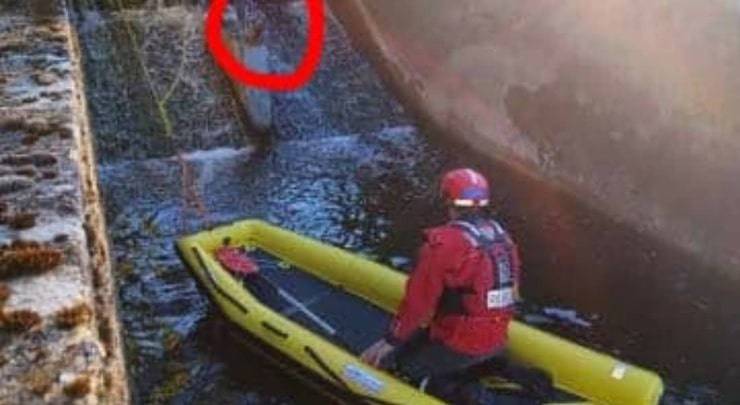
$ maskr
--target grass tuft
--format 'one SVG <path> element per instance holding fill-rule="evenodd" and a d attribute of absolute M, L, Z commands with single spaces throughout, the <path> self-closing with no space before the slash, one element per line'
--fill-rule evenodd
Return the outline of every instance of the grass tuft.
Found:
<path fill-rule="evenodd" d="M 55 268 L 62 262 L 63 254 L 59 249 L 41 245 L 34 242 L 15 241 L 10 245 L 0 247 L 0 279 L 5 278 L 32 274 L 36 274 L 48 271 Z"/>
<path fill-rule="evenodd" d="M 39 314 L 30 310 L 14 310 L 12 311 L 6 311 L 0 312 L 0 320 L 3 329 L 4 329 L 16 332 L 23 332 L 31 330 L 42 324 L 42 320 Z"/>
<path fill-rule="evenodd" d="M 92 390 L 91 378 L 87 375 L 79 375 L 72 381 L 64 386 L 63 391 L 68 397 L 77 398 L 81 398 L 89 394 Z"/>
<path fill-rule="evenodd" d="M 86 303 L 80 303 L 71 307 L 61 309 L 56 314 L 56 322 L 59 327 L 67 329 L 71 329 L 79 325 L 86 324 L 91 321 L 93 314 L 91 307 Z"/>

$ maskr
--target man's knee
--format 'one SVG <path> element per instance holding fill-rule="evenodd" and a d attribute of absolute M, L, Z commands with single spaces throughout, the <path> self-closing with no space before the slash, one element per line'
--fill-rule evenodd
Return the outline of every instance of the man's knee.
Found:
<path fill-rule="evenodd" d="M 458 404 L 474 404 L 487 403 L 485 400 L 487 392 L 484 386 L 475 379 L 471 379 L 464 375 L 460 374 L 454 374 L 456 375 L 437 376 L 430 378 L 426 387 L 426 392 L 448 402 Z"/>

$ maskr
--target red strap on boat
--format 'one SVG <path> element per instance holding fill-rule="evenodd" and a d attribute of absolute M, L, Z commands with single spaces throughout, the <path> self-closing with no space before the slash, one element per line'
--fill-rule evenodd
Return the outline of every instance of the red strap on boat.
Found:
<path fill-rule="evenodd" d="M 228 270 L 234 273 L 245 275 L 257 273 L 259 269 L 257 264 L 241 249 L 232 247 L 222 247 L 216 250 L 215 255 L 216 259 Z"/>

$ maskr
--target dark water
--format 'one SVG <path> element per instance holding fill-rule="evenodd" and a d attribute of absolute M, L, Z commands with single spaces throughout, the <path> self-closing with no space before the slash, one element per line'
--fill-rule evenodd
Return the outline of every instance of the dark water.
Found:
<path fill-rule="evenodd" d="M 110 236 L 119 279 L 120 306 L 129 364 L 136 402 L 217 403 L 292 403 L 326 401 L 244 347 L 237 333 L 220 333 L 222 321 L 179 261 L 172 246 L 177 237 L 212 225 L 249 217 L 260 218 L 400 268 L 407 268 L 419 241 L 420 230 L 444 220 L 434 197 L 436 179 L 443 170 L 461 163 L 478 163 L 494 180 L 494 199 L 499 215 L 521 244 L 526 267 L 524 293 L 529 299 L 524 319 L 644 366 L 658 369 L 671 383 L 669 403 L 732 403 L 737 393 L 733 383 L 738 380 L 738 307 L 735 286 L 696 273 L 700 266 L 631 229 L 612 221 L 506 166 L 477 160 L 469 151 L 458 151 L 424 137 L 381 83 L 367 62 L 349 46 L 347 39 L 335 23 L 330 24 L 326 55 L 314 82 L 302 91 L 274 96 L 275 119 L 271 148 L 258 156 L 242 146 L 251 142 L 233 113 L 222 76 L 193 48 L 192 84 L 176 91 L 171 108 L 176 138 L 162 139 L 159 124 L 135 68 L 122 26 L 108 15 L 78 23 L 86 56 L 85 65 Z M 275 69 L 288 69 L 302 53 L 301 2 L 260 2 L 258 9 L 267 23 L 266 39 Z M 153 26 L 168 43 L 176 43 L 171 22 Z M 198 195 L 206 212 L 199 212 L 184 197 L 190 191 Z M 190 174 L 183 181 L 183 165 L 173 155 L 181 150 Z M 160 60 L 178 60 L 175 48 Z"/>
<path fill-rule="evenodd" d="M 87 55 L 86 66 L 94 125 L 98 138 L 99 172 L 119 279 L 120 306 L 136 402 L 300 403 L 326 401 L 246 350 L 238 336 L 219 333 L 220 316 L 215 313 L 173 251 L 173 242 L 178 236 L 197 231 L 203 227 L 247 217 L 258 217 L 351 250 L 390 257 L 391 251 L 379 249 L 393 229 L 384 207 L 410 203 L 428 194 L 426 176 L 440 171 L 441 153 L 426 142 L 403 114 L 402 108 L 384 91 L 368 64 L 350 49 L 334 25 L 329 33 L 328 58 L 314 84 L 299 93 L 275 96 L 275 142 L 270 150 L 258 159 L 234 142 L 240 138 L 248 143 L 233 115 L 230 121 L 224 115 L 226 93 L 217 78 L 195 81 L 194 90 L 206 100 L 194 112 L 185 108 L 194 96 L 188 92 L 176 95 L 172 116 L 176 128 L 182 128 L 173 142 L 161 139 L 155 113 L 141 110 L 147 89 L 142 85 L 126 86 L 121 71 L 136 75 L 122 25 L 105 21 L 113 17 L 88 15 L 82 39 Z M 205 216 L 185 203 L 181 164 L 173 155 L 175 150 L 191 151 L 183 155 L 192 174 L 192 184 L 207 210 Z M 281 55 L 294 38 L 292 31 L 267 31 L 276 67 L 287 66 L 292 62 Z M 297 30 L 297 19 L 281 16 L 275 23 Z M 376 336 L 358 333 L 358 349 Z M 281 15 L 278 5 L 265 8 L 266 15 Z M 155 26 L 149 32 L 169 32 Z M 411 174 L 408 180 L 387 182 Z M 178 53 L 165 55 L 176 62 Z M 109 66 L 126 62 L 127 66 Z M 202 123 L 203 116 L 213 118 Z"/>

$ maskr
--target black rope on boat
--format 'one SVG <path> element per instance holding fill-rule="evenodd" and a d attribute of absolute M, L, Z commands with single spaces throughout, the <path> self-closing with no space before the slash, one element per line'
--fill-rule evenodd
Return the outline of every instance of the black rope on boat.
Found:
<path fill-rule="evenodd" d="M 232 296 L 230 295 L 218 285 L 209 270 L 204 260 L 199 251 L 196 247 L 193 247 L 192 250 L 205 274 L 207 278 L 217 293 L 227 300 L 233 305 L 240 309 L 244 314 L 248 314 L 249 310 L 240 302 Z"/>
<path fill-rule="evenodd" d="M 261 323 L 263 327 L 274 334 L 283 339 L 287 339 L 289 336 L 287 333 L 281 330 L 269 323 L 265 321 L 262 321 Z"/>
<path fill-rule="evenodd" d="M 305 346 L 304 350 L 322 370 L 326 374 L 338 385 L 345 390 L 348 395 L 355 399 L 368 402 L 384 405 L 398 405 L 398 404 L 380 399 L 375 397 L 365 395 L 354 392 L 344 380 L 336 374 L 316 352 L 310 346 Z"/>
<path fill-rule="evenodd" d="M 321 358 L 311 347 L 305 345 L 304 350 L 324 372 L 331 377 L 334 381 L 347 390 L 351 391 L 351 389 L 344 380 L 339 377 Z"/>

